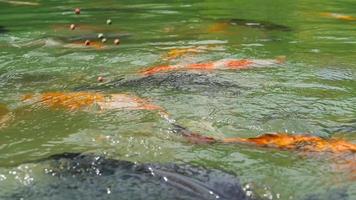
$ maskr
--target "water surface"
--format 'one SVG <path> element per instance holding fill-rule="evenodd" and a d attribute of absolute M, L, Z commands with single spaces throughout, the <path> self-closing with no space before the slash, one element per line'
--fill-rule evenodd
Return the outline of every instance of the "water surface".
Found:
<path fill-rule="evenodd" d="M 225 2 L 212 0 L 198 1 L 128 1 L 103 0 L 98 2 L 53 0 L 49 1 L 35 1 L 40 5 L 14 5 L 0 0 L 0 114 L 8 109 L 15 114 L 14 120 L 0 128 L 0 193 L 10 191 L 13 184 L 30 184 L 38 179 L 31 170 L 22 171 L 22 177 L 14 175 L 13 171 L 21 171 L 17 166 L 26 162 L 65 152 L 93 152 L 117 159 L 141 162 L 164 162 L 187 163 L 227 171 L 239 177 L 242 183 L 251 185 L 260 196 L 276 199 L 301 199 L 310 194 L 324 194 L 333 189 L 345 190 L 350 199 L 356 199 L 356 185 L 350 169 L 338 169 L 333 164 L 336 160 L 325 156 L 305 156 L 293 152 L 239 145 L 194 145 L 171 133 L 171 125 L 154 111 L 73 112 L 40 108 L 29 108 L 20 100 L 24 94 L 51 91 L 71 91 L 88 86 L 97 86 L 97 76 L 103 76 L 106 81 L 137 78 L 138 71 L 151 66 L 168 64 L 205 62 L 228 58 L 272 59 L 282 55 L 286 57 L 286 63 L 278 67 L 239 71 L 217 71 L 207 74 L 215 80 L 222 80 L 240 86 L 237 93 L 230 90 L 188 87 L 177 90 L 152 84 L 120 88 L 103 88 L 103 93 L 126 92 L 148 99 L 153 103 L 166 109 L 178 123 L 192 130 L 214 137 L 252 137 L 268 132 L 307 133 L 324 137 L 340 137 L 356 143 L 356 46 L 355 21 L 342 20 L 321 14 L 326 13 L 355 14 L 356 3 L 352 0 L 332 1 L 313 0 L 293 1 L 234 0 Z M 104 48 L 74 47 L 66 44 L 78 39 L 83 42 L 87 37 L 95 38 L 98 33 L 112 34 Z M 206 47 L 204 52 L 187 54 L 171 60 L 165 59 L 170 49 Z M 255 27 L 241 24 L 225 24 L 232 19 L 236 21 L 266 22 L 280 26 Z M 119 46 L 114 46 L 112 40 L 118 36 L 122 39 Z M 71 23 L 80 25 L 76 31 L 68 30 Z M 81 15 L 75 15 L 73 9 L 79 6 L 82 10 Z M 112 25 L 106 25 L 106 19 L 112 19 Z"/>

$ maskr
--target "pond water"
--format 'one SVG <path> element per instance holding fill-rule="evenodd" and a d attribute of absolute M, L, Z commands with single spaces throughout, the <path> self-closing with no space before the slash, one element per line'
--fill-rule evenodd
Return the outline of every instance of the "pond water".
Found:
<path fill-rule="evenodd" d="M 179 124 L 201 134 L 218 138 L 237 137 L 253 137 L 269 132 L 305 133 L 326 138 L 337 137 L 356 144 L 356 5 L 354 0 L 327 1 L 319 0 L 292 1 L 288 0 L 232 0 L 228 1 L 202 0 L 190 1 L 186 0 L 172 1 L 154 0 L 120 1 L 108 0 L 94 1 L 72 0 L 63 2 L 58 0 L 44 1 L 37 0 L 29 4 L 13 1 L 0 1 L 0 194 L 11 191 L 14 185 L 24 185 L 41 180 L 34 166 L 28 166 L 21 176 L 14 175 L 25 163 L 63 152 L 90 152 L 116 159 L 138 162 L 170 163 L 185 163 L 222 170 L 236 175 L 242 184 L 251 186 L 256 194 L 267 199 L 302 199 L 311 194 L 326 194 L 334 191 L 343 192 L 351 199 L 356 199 L 355 154 L 348 158 L 352 166 L 337 165 L 342 158 L 325 155 L 306 155 L 300 152 L 243 145 L 201 144 L 191 144 L 179 136 L 172 134 L 172 125 L 155 110 L 114 109 L 104 112 L 57 109 L 30 105 L 22 100 L 24 95 L 48 92 L 69 92 L 95 89 L 105 94 L 122 93 L 137 96 L 163 108 Z M 224 59 L 273 59 L 282 56 L 287 60 L 279 66 L 244 70 L 220 70 L 200 72 L 184 72 L 206 77 L 204 84 L 182 83 L 177 76 L 173 85 L 161 84 L 154 80 L 113 87 L 105 86 L 111 81 L 136 79 L 142 76 L 139 72 L 149 67 L 163 65 L 175 65 L 185 63 L 202 63 Z M 108 40 L 103 44 L 96 36 L 101 32 Z M 76 7 L 81 8 L 80 16 L 73 13 Z M 87 39 L 92 41 L 88 47 L 83 44 Z M 112 42 L 120 37 L 119 46 Z M 75 30 L 70 30 L 71 23 L 77 26 Z M 109 19 L 113 22 L 110 26 L 105 22 Z M 103 82 L 98 82 L 98 77 L 103 77 Z"/>

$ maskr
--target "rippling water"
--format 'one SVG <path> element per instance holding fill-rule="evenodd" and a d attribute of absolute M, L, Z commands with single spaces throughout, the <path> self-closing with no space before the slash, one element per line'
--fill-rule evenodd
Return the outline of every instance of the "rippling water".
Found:
<path fill-rule="evenodd" d="M 97 2 L 75 1 L 38 1 L 38 5 L 16 5 L 0 0 L 0 115 L 11 111 L 10 120 L 0 121 L 0 192 L 10 191 L 13 184 L 28 184 L 42 177 L 34 172 L 37 168 L 28 166 L 24 172 L 22 163 L 64 152 L 93 152 L 107 155 L 112 158 L 142 162 L 165 162 L 188 163 L 228 171 L 239 177 L 242 183 L 251 185 L 259 195 L 276 199 L 302 199 L 309 194 L 324 194 L 334 190 L 345 190 L 350 199 L 356 199 L 356 188 L 354 171 L 335 167 L 335 159 L 321 156 L 305 156 L 293 152 L 239 145 L 192 145 L 171 133 L 171 125 L 155 111 L 132 110 L 101 112 L 73 112 L 28 106 L 21 99 L 24 94 L 52 91 L 73 91 L 79 88 L 98 88 L 105 93 L 123 92 L 136 95 L 164 108 L 179 124 L 208 136 L 222 137 L 252 137 L 268 132 L 307 133 L 328 138 L 339 137 L 356 143 L 356 39 L 355 30 L 356 20 L 345 20 L 322 13 L 337 13 L 349 15 L 355 14 L 355 1 L 349 0 L 328 2 L 320 0 L 306 1 L 236 1 L 221 2 L 212 0 L 200 1 L 121 1 L 105 0 Z M 211 82 L 215 81 L 228 82 L 231 87 L 197 87 L 185 84 L 177 88 L 151 83 L 121 87 L 98 87 L 97 76 L 104 76 L 104 82 L 135 79 L 138 71 L 151 66 L 184 63 L 196 63 L 231 58 L 271 59 L 283 55 L 287 62 L 277 67 L 236 71 L 223 70 L 201 73 Z M 88 37 L 95 39 L 98 33 L 111 34 L 103 48 L 69 44 L 79 38 L 81 43 Z M 188 53 L 167 61 L 167 53 L 174 49 L 199 47 L 204 50 L 197 53 Z M 239 19 L 282 25 L 286 29 L 275 26 L 256 27 L 239 24 Z M 115 37 L 120 37 L 121 43 L 117 46 L 112 44 Z M 81 15 L 75 15 L 73 11 L 77 7 L 82 8 Z M 72 32 L 68 26 L 73 23 L 80 26 Z M 22 176 L 16 176 L 12 172 L 21 170 Z M 106 19 L 112 19 L 112 25 L 106 25 Z M 235 18 L 235 25 L 225 22 Z"/>

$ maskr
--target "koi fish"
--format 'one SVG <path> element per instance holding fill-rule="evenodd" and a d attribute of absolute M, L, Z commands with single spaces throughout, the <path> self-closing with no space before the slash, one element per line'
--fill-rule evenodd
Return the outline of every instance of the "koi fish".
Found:
<path fill-rule="evenodd" d="M 151 104 L 147 101 L 138 97 L 125 94 L 109 94 L 107 95 L 99 93 L 91 92 L 49 92 L 41 94 L 33 95 L 34 94 L 25 95 L 22 100 L 34 104 L 39 104 L 43 106 L 55 109 L 65 109 L 73 111 L 78 110 L 82 110 L 89 107 L 97 105 L 100 110 L 125 109 L 128 110 L 163 110 L 161 107 Z"/>
<path fill-rule="evenodd" d="M 6 126 L 7 122 L 11 120 L 10 110 L 4 105 L 0 104 L 0 129 Z"/>
<path fill-rule="evenodd" d="M 285 57 L 281 57 L 276 59 L 264 59 L 266 60 L 260 59 L 225 59 L 212 62 L 200 63 L 189 64 L 181 65 L 183 64 L 173 65 L 167 65 L 151 67 L 147 69 L 141 70 L 141 74 L 146 76 L 151 75 L 158 73 L 173 71 L 201 71 L 224 70 L 240 70 L 253 68 L 266 67 L 280 64 L 284 62 Z"/>
<path fill-rule="evenodd" d="M 291 31 L 291 28 L 287 26 L 273 23 L 272 22 L 256 20 L 240 19 L 235 18 L 237 19 L 221 19 L 217 22 L 213 24 L 208 28 L 208 32 L 213 32 L 211 33 L 218 32 L 224 32 L 232 26 L 243 26 L 253 28 L 268 30 L 287 31 Z"/>
<path fill-rule="evenodd" d="M 261 135 L 257 137 L 251 138 L 242 138 L 238 137 L 230 138 L 219 139 L 212 137 L 202 135 L 198 133 L 192 132 L 186 128 L 176 124 L 172 124 L 174 127 L 173 132 L 181 135 L 186 138 L 190 141 L 194 143 L 211 143 L 234 144 L 248 144 L 263 147 L 275 148 L 289 150 L 294 150 L 308 152 L 319 152 L 342 153 L 356 153 L 356 144 L 351 143 L 341 139 L 324 139 L 320 137 L 315 136 L 303 135 L 294 135 L 283 133 L 269 133 Z"/>
<path fill-rule="evenodd" d="M 356 144 L 340 139 L 324 139 L 316 136 L 300 135 L 292 135 L 284 133 L 266 134 L 252 138 L 238 138 L 240 137 L 219 139 L 214 137 L 206 136 L 190 131 L 184 127 L 173 123 L 174 128 L 173 132 L 182 136 L 189 142 L 195 144 L 212 144 L 216 143 L 221 144 L 245 144 L 268 148 L 275 148 L 285 150 L 296 151 L 304 153 L 330 153 L 333 159 L 337 159 L 335 163 L 331 163 L 335 170 L 340 171 L 349 171 L 352 175 L 351 179 L 356 179 L 356 162 L 354 157 L 356 152 Z M 343 155 L 342 159 L 339 155 Z"/>
<path fill-rule="evenodd" d="M 170 50 L 164 58 L 164 59 L 169 60 L 171 60 L 182 56 L 186 54 L 194 54 L 204 52 L 204 50 L 197 48 L 182 48 L 180 49 L 174 49 Z"/>
<path fill-rule="evenodd" d="M 322 16 L 333 18 L 346 21 L 356 21 L 356 17 L 348 15 L 346 15 L 335 13 L 321 13 Z"/>
<path fill-rule="evenodd" d="M 225 32 L 230 27 L 230 23 L 226 22 L 218 22 L 213 24 L 208 28 L 208 32 L 211 33 Z"/>
<path fill-rule="evenodd" d="M 81 154 L 77 153 L 64 153 L 53 155 L 49 157 L 30 162 L 32 164 L 26 165 L 31 171 L 33 166 L 45 168 L 40 175 L 38 172 L 30 175 L 41 184 L 21 184 L 15 189 L 10 188 L 5 192 L 0 193 L 0 199 L 18 199 L 19 196 L 25 199 L 30 199 L 35 196 L 38 199 L 65 199 L 69 196 L 80 196 L 85 197 L 90 200 L 95 199 L 174 199 L 197 200 L 212 200 L 216 199 L 227 200 L 252 200 L 251 194 L 247 195 L 245 190 L 236 175 L 223 171 L 217 169 L 201 167 L 188 164 L 164 163 L 140 163 L 123 160 L 112 159 L 102 155 L 86 153 Z M 21 168 L 21 166 L 14 166 L 14 170 Z M 48 177 L 51 182 L 46 183 Z M 131 187 L 134 185 L 139 185 L 139 187 Z M 55 181 L 51 180 L 55 177 Z"/>
<path fill-rule="evenodd" d="M 187 54 L 192 54 L 203 53 L 209 50 L 219 50 L 219 47 L 211 45 L 207 46 L 201 46 L 186 48 L 182 48 L 172 49 L 166 53 L 168 54 L 164 56 L 165 61 L 166 60 L 170 60 L 175 59 L 179 57 L 183 56 Z"/>
<path fill-rule="evenodd" d="M 177 91 L 183 91 L 191 93 L 193 92 L 197 92 L 201 95 L 220 95 L 223 93 L 226 97 L 226 95 L 230 94 L 234 96 L 239 95 L 243 89 L 248 89 L 248 87 L 242 86 L 233 81 L 221 79 L 213 74 L 197 73 L 182 72 L 172 71 L 173 72 L 162 73 L 152 74 L 154 75 L 140 77 L 129 79 L 120 78 L 120 79 L 107 82 L 103 84 L 97 85 L 80 86 L 75 89 L 77 91 L 86 91 L 90 90 L 92 91 L 105 90 L 115 88 L 115 90 L 119 90 L 124 92 L 132 89 L 133 88 L 136 90 L 151 91 L 158 88 L 162 90 Z"/>
<path fill-rule="evenodd" d="M 255 145 L 263 147 L 269 147 L 290 150 L 295 150 L 307 152 L 319 152 L 342 153 L 356 153 L 356 144 L 351 143 L 341 139 L 324 139 L 316 136 L 300 135 L 294 135 L 282 133 L 277 133 L 275 134 L 264 134 L 260 136 L 253 138 L 227 138 L 222 140 L 223 143 L 242 143 Z"/>
<path fill-rule="evenodd" d="M 35 2 L 29 2 L 21 1 L 5 0 L 0 0 L 0 2 L 5 3 L 11 4 L 14 5 L 23 5 L 36 6 L 40 5 L 39 3 Z"/>
<path fill-rule="evenodd" d="M 261 147 L 270 148 L 275 148 L 285 150 L 295 151 L 303 153 L 307 153 L 307 155 L 314 155 L 311 153 L 327 153 L 333 161 L 331 165 L 335 171 L 346 171 L 351 174 L 350 179 L 356 179 L 356 162 L 355 158 L 356 148 L 356 144 L 340 139 L 324 139 L 316 136 L 300 135 L 293 135 L 282 133 L 277 133 L 275 134 L 264 134 L 260 136 L 253 138 L 227 138 L 213 142 L 218 142 L 226 144 L 246 144 L 253 145 Z M 201 140 L 206 143 L 206 139 L 203 140 L 194 136 L 194 140 Z M 189 138 L 187 139 L 190 141 L 193 139 Z"/>

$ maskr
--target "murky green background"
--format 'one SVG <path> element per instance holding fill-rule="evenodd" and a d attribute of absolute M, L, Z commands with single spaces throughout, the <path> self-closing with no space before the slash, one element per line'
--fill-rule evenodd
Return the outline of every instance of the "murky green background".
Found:
<path fill-rule="evenodd" d="M 356 3 L 352 0 L 327 1 L 321 0 L 294 1 L 290 0 L 241 0 L 219 1 L 213 0 L 199 1 L 133 0 L 69 1 L 37 1 L 39 6 L 12 5 L 0 1 L 0 24 L 10 31 L 0 35 L 0 102 L 16 113 L 16 119 L 0 130 L 0 193 L 11 190 L 14 184 L 28 184 L 37 178 L 30 170 L 20 177 L 10 174 L 11 170 L 22 170 L 13 167 L 25 162 L 64 152 L 89 152 L 104 153 L 113 158 L 143 162 L 186 162 L 229 171 L 240 177 L 242 183 L 251 184 L 260 195 L 272 195 L 274 199 L 299 199 L 310 193 L 324 193 L 333 188 L 346 188 L 350 199 L 356 199 L 356 180 L 350 178 L 350 170 L 336 170 L 333 164 L 335 160 L 328 157 L 310 157 L 291 152 L 234 145 L 193 145 L 170 133 L 170 125 L 154 111 L 114 111 L 99 113 L 55 111 L 38 108 L 29 111 L 20 100 L 23 94 L 50 91 L 70 91 L 80 86 L 96 84 L 97 76 L 104 76 L 106 80 L 135 77 L 138 70 L 151 66 L 184 62 L 198 62 L 230 58 L 249 58 L 268 59 L 285 54 L 287 61 L 282 67 L 240 71 L 216 71 L 215 75 L 245 87 L 238 96 L 222 92 L 218 94 L 197 92 L 168 91 L 163 88 L 130 88 L 126 91 L 150 100 L 166 109 L 179 124 L 207 135 L 219 137 L 252 137 L 266 132 L 285 131 L 292 133 L 309 133 L 323 137 L 339 136 L 356 143 L 356 21 L 344 21 L 320 15 L 324 12 L 342 13 L 356 16 Z M 130 34 L 122 38 L 120 46 L 114 46 L 111 39 L 105 49 L 83 48 L 67 48 L 64 37 L 101 33 Z M 261 20 L 289 26 L 292 31 L 265 30 L 233 25 L 226 30 L 213 33 L 207 31 L 217 20 L 231 18 Z M 220 48 L 199 54 L 192 54 L 169 62 L 162 59 L 169 49 L 212 45 Z M 68 27 L 71 23 L 87 25 L 87 30 L 69 31 Z M 72 13 L 77 6 L 83 11 L 79 16 Z M 114 22 L 110 27 L 105 23 L 108 17 Z"/>

